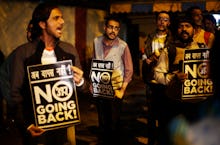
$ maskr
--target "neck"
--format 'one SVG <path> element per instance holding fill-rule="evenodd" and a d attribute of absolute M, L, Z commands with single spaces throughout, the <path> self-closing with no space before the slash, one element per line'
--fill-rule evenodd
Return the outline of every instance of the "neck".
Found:
<path fill-rule="evenodd" d="M 202 28 L 200 27 L 202 26 L 195 26 L 195 32 L 196 34 L 200 32 Z"/>
<path fill-rule="evenodd" d="M 45 45 L 45 49 L 49 50 L 53 50 L 54 49 L 56 44 L 56 40 L 54 38 L 45 36 L 42 36 L 40 37 L 42 41 L 43 41 Z"/>
<path fill-rule="evenodd" d="M 108 46 L 112 45 L 112 44 L 115 39 L 114 40 L 110 39 L 109 40 L 106 36 L 104 39 L 105 44 Z"/>
<path fill-rule="evenodd" d="M 158 30 L 157 33 L 157 35 L 163 35 L 167 34 L 167 30 L 161 31 L 162 30 Z"/>

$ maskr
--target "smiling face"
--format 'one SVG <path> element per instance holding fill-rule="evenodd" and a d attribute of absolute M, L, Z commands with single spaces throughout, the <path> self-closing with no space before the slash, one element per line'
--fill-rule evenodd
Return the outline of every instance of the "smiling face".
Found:
<path fill-rule="evenodd" d="M 44 34 L 50 37 L 56 38 L 60 38 L 62 34 L 62 30 L 64 22 L 63 16 L 61 10 L 58 8 L 54 8 L 51 12 L 51 13 L 47 21 L 46 22 L 44 28 L 43 26 L 43 31 L 45 32 Z"/>

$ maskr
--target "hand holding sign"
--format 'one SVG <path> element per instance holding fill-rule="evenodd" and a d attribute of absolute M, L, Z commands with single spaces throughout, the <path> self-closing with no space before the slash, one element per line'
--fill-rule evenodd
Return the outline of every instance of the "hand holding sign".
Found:
<path fill-rule="evenodd" d="M 121 99 L 123 98 L 124 94 L 124 90 L 120 89 L 121 90 L 115 90 L 115 97 Z"/>
<path fill-rule="evenodd" d="M 32 137 L 36 137 L 39 136 L 45 132 L 45 130 L 36 126 L 32 124 L 28 129 L 28 130 L 30 133 Z"/>
<path fill-rule="evenodd" d="M 187 74 L 182 72 L 177 72 L 179 73 L 175 73 L 175 74 L 178 79 L 179 80 L 183 83 L 188 77 L 188 75 Z"/>
<path fill-rule="evenodd" d="M 121 88 L 122 87 L 123 79 L 122 72 L 119 70 L 113 70 L 112 75 L 112 79 L 111 83 L 112 81 L 113 90 L 117 90 Z"/>
<path fill-rule="evenodd" d="M 83 75 L 83 71 L 76 67 L 72 65 L 72 60 L 66 60 L 64 61 L 59 61 L 55 63 L 51 64 L 43 64 L 28 66 L 29 83 L 30 85 L 32 97 L 34 113 L 35 121 L 34 125 L 29 126 L 28 129 L 32 136 L 38 136 L 44 132 L 44 130 L 48 130 L 70 126 L 80 122 L 78 105 L 77 101 L 76 84 L 81 84 Z M 75 82 L 77 83 L 73 83 L 73 79 Z"/>
<path fill-rule="evenodd" d="M 76 85 L 80 84 L 81 80 L 82 82 L 83 76 L 83 71 L 80 69 L 74 66 L 71 67 L 71 68 L 73 72 L 73 76 L 75 76 L 73 78 L 76 84 Z"/>

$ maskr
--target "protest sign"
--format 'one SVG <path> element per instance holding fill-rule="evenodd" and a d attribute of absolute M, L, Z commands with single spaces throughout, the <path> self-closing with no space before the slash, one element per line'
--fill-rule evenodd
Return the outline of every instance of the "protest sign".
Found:
<path fill-rule="evenodd" d="M 213 87 L 213 83 L 210 76 L 210 51 L 209 49 L 205 49 L 201 48 L 203 49 L 186 49 L 184 55 L 183 68 L 183 72 L 189 75 L 188 76 L 188 77 L 184 82 L 182 86 L 182 98 L 183 100 L 190 99 L 196 99 L 194 100 L 201 99 L 205 99 L 209 96 L 212 96 L 214 92 Z"/>
<path fill-rule="evenodd" d="M 65 61 L 60 61 L 54 64 L 36 65 L 29 66 L 27 67 L 31 92 L 32 96 L 32 100 L 34 112 L 35 121 L 35 125 L 46 130 L 48 130 L 65 127 L 75 124 L 80 123 L 80 117 L 78 105 L 77 95 L 75 83 L 73 81 L 73 73 L 71 69 L 72 63 L 70 59 Z"/>
<path fill-rule="evenodd" d="M 114 91 L 111 82 L 113 67 L 113 61 L 101 60 L 93 59 L 92 62 L 91 67 L 90 78 L 92 82 L 93 93 L 93 97 L 98 97 L 112 99 L 114 98 Z"/>

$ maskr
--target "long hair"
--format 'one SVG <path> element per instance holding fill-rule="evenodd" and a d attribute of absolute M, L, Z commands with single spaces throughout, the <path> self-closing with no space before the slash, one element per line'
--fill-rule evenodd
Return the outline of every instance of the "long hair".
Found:
<path fill-rule="evenodd" d="M 40 3 L 34 10 L 32 14 L 32 18 L 29 23 L 33 24 L 32 25 L 31 29 L 30 30 L 31 35 L 30 38 L 32 41 L 38 38 L 39 38 L 40 35 L 42 35 L 42 30 L 40 26 L 39 27 L 39 22 L 46 22 L 48 19 L 50 15 L 52 10 L 56 8 L 58 8 L 58 6 L 51 3 Z"/>

